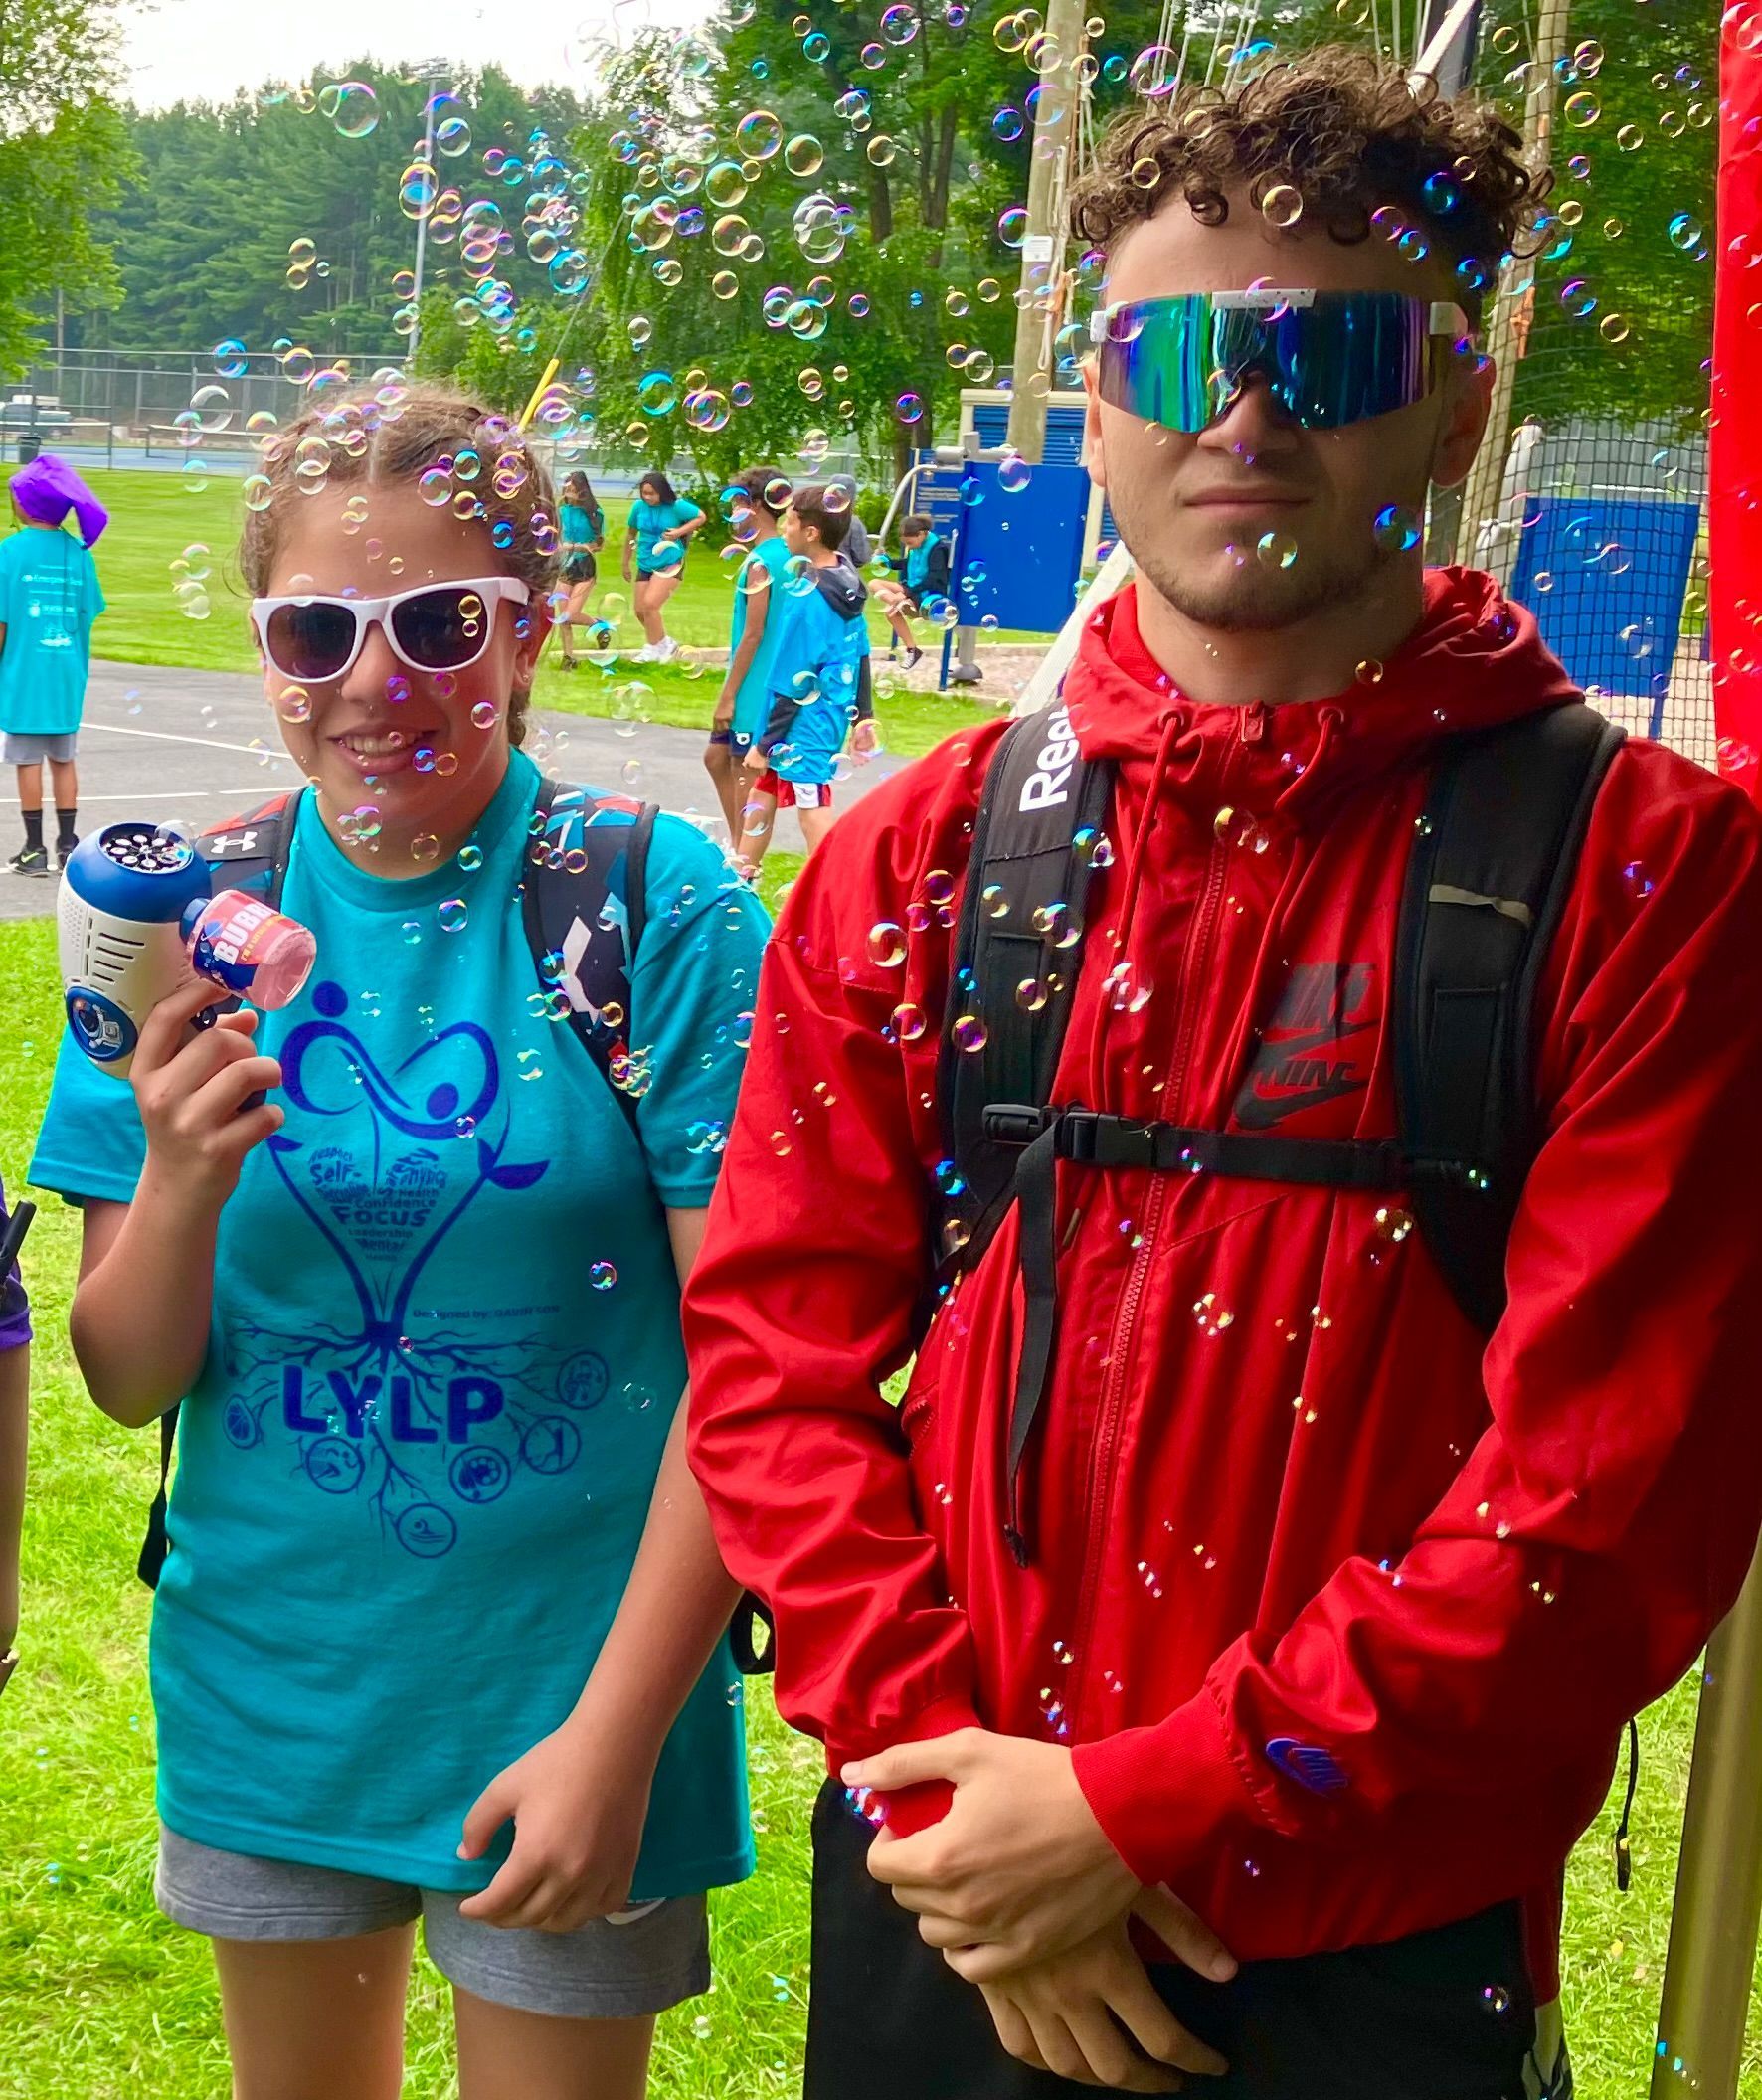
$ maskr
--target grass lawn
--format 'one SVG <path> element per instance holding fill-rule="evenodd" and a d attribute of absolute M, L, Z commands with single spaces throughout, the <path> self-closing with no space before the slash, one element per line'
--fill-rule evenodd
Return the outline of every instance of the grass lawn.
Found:
<path fill-rule="evenodd" d="M 108 610 L 93 632 L 95 654 L 113 661 L 224 671 L 256 671 L 235 552 L 243 513 L 237 479 L 218 476 L 199 489 L 187 488 L 178 476 L 140 471 L 98 472 L 88 476 L 113 517 L 97 555 Z M 535 696 L 539 705 L 591 716 L 617 716 L 693 729 L 706 728 L 720 680 L 717 671 L 701 665 L 633 666 L 620 655 L 602 668 L 588 663 L 565 675 L 553 643 L 540 670 Z M 883 660 L 877 662 L 877 705 L 888 747 L 912 757 L 1014 697 L 1000 681 L 985 701 L 889 690 Z M 669 631 L 688 646 L 727 646 L 731 610 L 731 584 L 706 527 L 668 609 Z M 615 624 L 617 648 L 632 652 L 643 644 L 614 548 L 602 557 L 602 583 L 590 610 Z M 192 619 L 173 598 L 173 565 L 193 546 L 206 551 L 208 616 Z M 888 629 L 872 608 L 868 623 L 882 646 Z M 941 636 L 921 627 L 926 647 Z M 205 563 L 200 553 L 191 560 L 192 573 Z"/>
<path fill-rule="evenodd" d="M 75 1267 L 77 1217 L 49 1199 L 30 1242 L 28 1269 L 37 1321 L 32 1496 L 25 1540 L 24 1668 L 0 1703 L 0 1789 L 7 1840 L 0 1847 L 0 2095 L 6 2100 L 213 2099 L 226 2088 L 217 2005 L 206 1947 L 160 1920 L 152 1905 L 152 1728 L 144 1674 L 148 1599 L 131 1572 L 153 1471 L 153 1439 L 107 1426 L 84 1398 L 64 1337 Z M 664 2020 L 652 2090 L 666 2100 L 754 2100 L 796 2090 L 807 1975 L 807 1817 L 819 1770 L 816 1750 L 781 1726 L 762 1683 L 748 1699 L 761 1866 L 756 1879 L 716 1902 L 716 1992 Z M 1642 1780 L 1634 1828 L 1635 1885 L 1620 1897 L 1610 1868 L 1613 1800 L 1572 1862 L 1568 1895 L 1568 2029 L 1586 2100 L 1644 2091 L 1655 2028 L 1697 1685 L 1693 1676 L 1644 1717 Z M 47 1092 L 58 1020 L 52 923 L 48 919 L 0 926 L 0 1170 L 18 1191 Z M 418 1964 L 407 2093 L 430 2100 L 451 2093 L 444 1995 L 435 1973 Z M 1740 2093 L 1762 2100 L 1762 2058 L 1753 2032 Z M 774 853 L 765 870 L 773 894 L 797 871 L 795 857 Z"/>

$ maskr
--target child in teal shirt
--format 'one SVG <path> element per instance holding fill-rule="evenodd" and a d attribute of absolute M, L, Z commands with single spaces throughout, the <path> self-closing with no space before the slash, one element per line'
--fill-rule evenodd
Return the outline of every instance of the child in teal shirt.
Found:
<path fill-rule="evenodd" d="M 0 544 L 0 733 L 4 739 L 4 762 L 15 767 L 26 839 L 9 864 L 12 872 L 41 878 L 51 872 L 43 834 L 43 766 L 50 766 L 58 823 L 57 862 L 63 866 L 78 840 L 76 747 L 88 671 L 91 623 L 105 607 L 90 549 L 107 525 L 107 512 L 73 468 L 53 454 L 43 453 L 13 477 L 9 493 L 18 528 Z M 63 527 L 71 513 L 79 527 L 79 542 Z"/>
<path fill-rule="evenodd" d="M 705 760 L 733 840 L 741 838 L 747 789 L 743 761 L 768 720 L 772 702 L 772 674 L 782 637 L 789 622 L 787 598 L 812 586 L 805 563 L 793 556 L 777 523 L 790 505 L 790 485 L 775 467 L 760 466 L 742 471 L 730 485 L 732 532 L 748 551 L 735 580 L 728 669 L 715 707 Z"/>

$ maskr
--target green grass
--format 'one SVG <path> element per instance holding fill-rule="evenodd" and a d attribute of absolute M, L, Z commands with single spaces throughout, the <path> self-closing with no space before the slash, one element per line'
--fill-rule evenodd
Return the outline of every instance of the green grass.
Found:
<path fill-rule="evenodd" d="M 243 510 L 237 480 L 220 476 L 192 489 L 175 474 L 117 470 L 88 476 L 112 516 L 97 557 L 108 610 L 94 630 L 94 653 L 114 662 L 255 673 L 258 661 L 246 630 L 246 598 L 235 557 Z M 589 663 L 565 675 L 553 643 L 540 670 L 534 697 L 540 707 L 695 729 L 706 729 L 720 680 L 717 671 L 701 665 L 633 666 L 620 654 L 602 668 Z M 1014 697 L 1000 682 L 980 701 L 887 689 L 889 681 L 878 662 L 878 706 L 886 745 L 904 756 L 916 756 Z M 731 608 L 730 584 L 712 544 L 691 554 L 684 579 L 667 608 L 668 630 L 689 647 L 726 647 Z M 632 652 L 643 644 L 614 550 L 602 556 L 602 582 L 590 609 L 614 623 L 616 648 Z M 207 550 L 206 617 L 191 618 L 174 598 L 174 564 L 193 547 Z M 876 641 L 884 644 L 887 629 L 872 608 L 868 619 Z M 192 574 L 205 563 L 200 552 L 191 561 Z M 941 638 L 924 629 L 926 645 Z"/>
<path fill-rule="evenodd" d="M 131 1571 L 153 1474 L 153 1439 L 110 1427 L 85 1401 L 64 1337 L 77 1254 L 77 1217 L 48 1200 L 27 1251 L 37 1326 L 31 1500 L 25 1540 L 24 1667 L 0 1702 L 0 1791 L 6 1836 L 0 1854 L 0 2095 L 6 2100 L 213 2100 L 227 2085 L 208 1949 L 160 1919 L 152 1906 L 152 1728 L 144 1675 L 147 1598 Z M 716 1991 L 663 2020 L 652 2087 L 659 2100 L 757 2100 L 797 2090 L 807 1976 L 808 1814 L 819 1771 L 818 1750 L 779 1724 L 765 1686 L 749 1697 L 760 1874 L 715 1902 Z M 1648 2077 L 1696 1695 L 1693 1677 L 1644 1716 L 1642 1782 L 1634 1825 L 1635 1885 L 1625 1898 L 1614 1887 L 1609 1845 L 1617 1805 L 1613 1800 L 1571 1863 L 1567 1916 L 1567 2024 L 1585 2100 L 1641 2095 Z M 52 924 L 45 919 L 0 927 L 0 1173 L 18 1191 L 47 1092 L 58 1020 Z M 411 2100 L 451 2095 L 445 1996 L 436 1974 L 420 1962 L 411 2017 Z M 1740 2093 L 1762 2100 L 1762 2056 L 1753 2030 Z M 771 896 L 797 871 L 795 856 L 772 854 L 765 870 Z"/>

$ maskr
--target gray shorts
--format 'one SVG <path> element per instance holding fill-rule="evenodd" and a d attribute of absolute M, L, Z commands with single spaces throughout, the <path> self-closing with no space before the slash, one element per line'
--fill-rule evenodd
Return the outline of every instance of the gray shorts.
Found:
<path fill-rule="evenodd" d="M 46 760 L 58 763 L 67 763 L 73 760 L 76 752 L 77 732 L 58 735 L 45 735 L 9 732 L 4 735 L 4 748 L 0 755 L 0 763 L 17 766 L 40 764 Z"/>
<path fill-rule="evenodd" d="M 189 1840 L 162 1827 L 155 1886 L 157 1905 L 171 1921 L 217 1939 L 291 1942 L 353 1937 L 408 1924 L 421 1917 L 429 1957 L 450 1983 L 491 2004 L 536 2013 L 575 2018 L 624 2018 L 658 2013 L 710 1988 L 706 1902 L 701 1894 L 664 1899 L 559 1934 L 494 1926 L 459 1916 L 461 1896 L 346 1871 L 238 1854 Z"/>

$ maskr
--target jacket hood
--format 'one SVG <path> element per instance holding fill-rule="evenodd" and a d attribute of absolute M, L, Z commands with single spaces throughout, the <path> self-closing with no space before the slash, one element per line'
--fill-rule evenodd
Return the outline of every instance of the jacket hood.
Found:
<path fill-rule="evenodd" d="M 829 609 L 843 620 L 850 621 L 860 617 L 867 593 L 864 583 L 853 567 L 846 562 L 840 561 L 818 569 L 815 576 L 816 587 Z"/>
<path fill-rule="evenodd" d="M 1289 808 L 1325 789 L 1400 769 L 1441 737 L 1487 727 L 1580 697 L 1563 666 L 1542 641 L 1532 613 L 1505 598 L 1493 577 L 1481 571 L 1447 568 L 1426 572 L 1424 615 L 1411 637 L 1380 667 L 1333 697 L 1275 706 L 1200 704 L 1184 697 L 1150 656 L 1138 631 L 1135 584 L 1101 607 L 1083 636 L 1065 694 L 1076 739 L 1087 757 L 1148 763 L 1171 734 L 1157 791 L 1201 795 L 1217 791 L 1226 758 L 1233 764 L 1229 787 L 1237 797 L 1265 795 Z"/>

